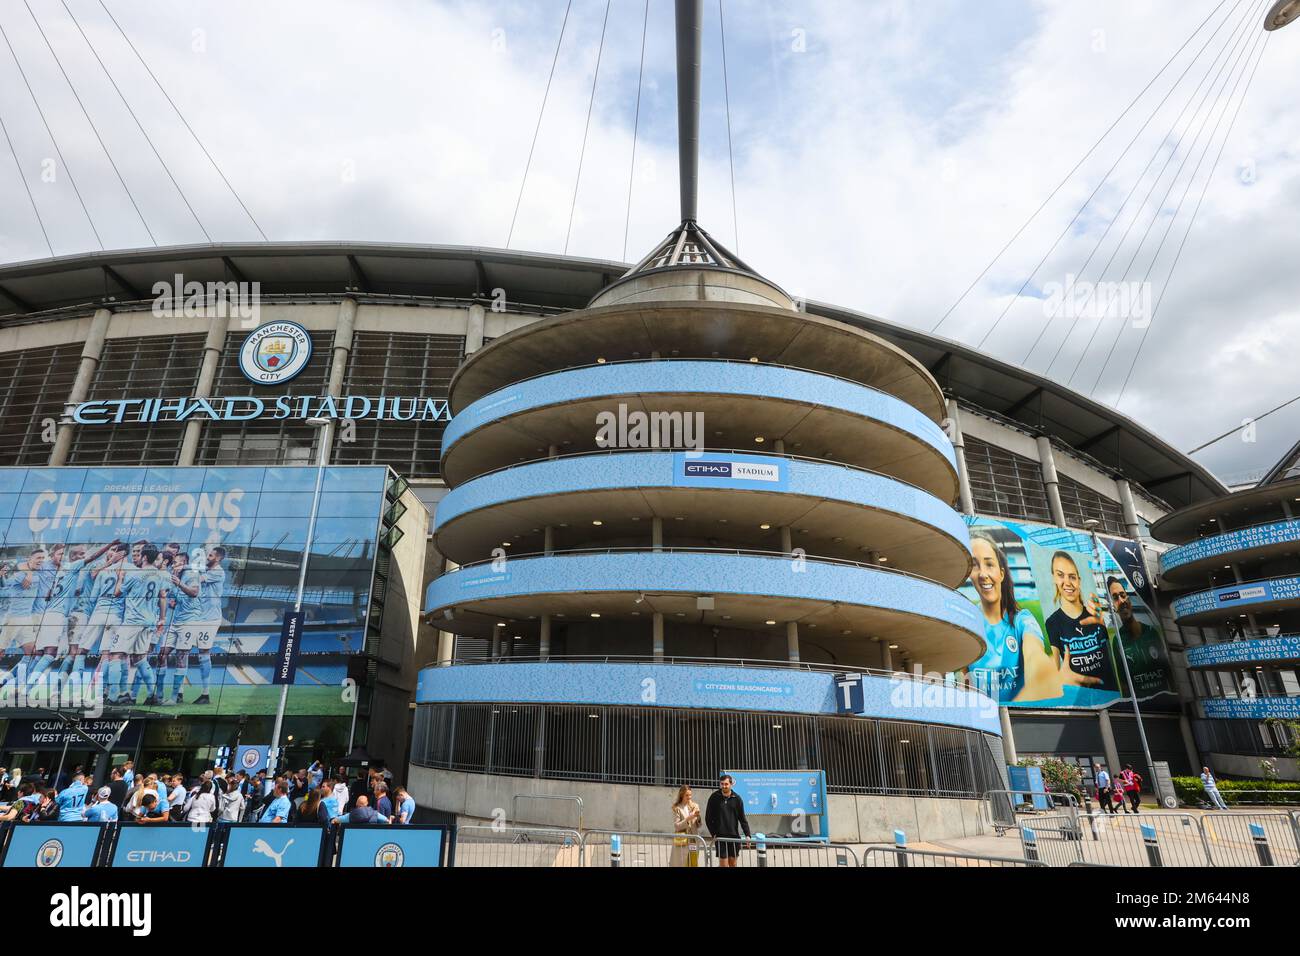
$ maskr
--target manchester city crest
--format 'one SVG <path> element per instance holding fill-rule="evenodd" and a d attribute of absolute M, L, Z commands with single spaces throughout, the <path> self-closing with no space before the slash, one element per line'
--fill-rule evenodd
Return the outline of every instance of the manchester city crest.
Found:
<path fill-rule="evenodd" d="M 399 868 L 404 866 L 404 853 L 398 844 L 389 842 L 383 845 L 377 850 L 374 859 L 374 866 L 380 868 Z"/>
<path fill-rule="evenodd" d="M 39 868 L 51 868 L 59 866 L 64 853 L 63 843 L 55 837 L 44 842 L 37 850 L 35 864 Z"/>
<path fill-rule="evenodd" d="M 304 328 L 296 323 L 280 321 L 266 324 L 253 331 L 244 342 L 240 351 L 240 368 L 247 378 L 260 384 L 269 385 L 288 381 L 297 375 L 306 367 L 311 355 L 312 345 L 310 336 Z"/>

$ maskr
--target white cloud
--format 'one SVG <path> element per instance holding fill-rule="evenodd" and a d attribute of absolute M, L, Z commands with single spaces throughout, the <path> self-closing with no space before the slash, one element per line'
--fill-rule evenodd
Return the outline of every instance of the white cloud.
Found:
<path fill-rule="evenodd" d="M 846 0 L 791 4 L 729 0 L 726 11 L 741 255 L 789 290 L 927 330 L 1216 3 L 1203 0 L 1168 7 L 1120 2 L 859 3 Z M 563 10 L 561 3 L 198 2 L 146 8 L 111 0 L 110 6 L 273 239 L 328 238 L 504 246 Z M 1293 269 L 1294 224 L 1300 217 L 1300 116 L 1292 92 L 1300 27 L 1273 36 L 1121 407 L 1180 447 L 1189 447 L 1300 391 L 1285 348 L 1300 330 L 1300 270 Z M 569 247 L 571 255 L 621 257 L 643 5 L 620 0 L 612 8 Z M 564 246 L 604 2 L 575 0 L 512 246 L 559 253 Z M 36 3 L 36 8 L 161 243 L 194 241 L 202 237 L 58 4 Z M 216 240 L 247 239 L 256 234 L 92 0 L 69 0 Z M 677 196 L 670 4 L 653 0 L 628 254 L 634 260 L 675 224 Z M 0 20 L 15 41 L 109 248 L 149 242 L 26 15 L 7 7 Z M 1147 97 L 943 326 L 942 334 L 976 343 L 1156 103 Z M 0 107 L 60 254 L 94 247 L 68 182 L 41 184 L 38 163 L 51 150 L 5 50 L 0 49 Z M 726 244 L 734 242 L 714 4 L 706 12 L 701 221 Z M 1089 213 L 1046 262 L 1029 291 L 1077 271 L 1191 88 L 1185 80 Z M 44 245 L 0 142 L 0 259 L 44 256 Z M 1199 458 L 1224 473 L 1261 467 L 1292 443 L 1300 413 L 1261 422 L 1257 446 L 1224 443 Z M 1019 363 L 1044 321 L 1039 299 L 1019 301 L 987 343 L 992 354 Z M 1111 401 L 1141 332 L 1128 328 L 1097 397 Z M 1092 325 L 1081 321 L 1051 372 L 1066 378 Z M 1029 363 L 1041 371 L 1069 326 L 1055 321 Z M 1089 385 L 1113 333 L 1104 325 L 1079 377 Z M 1185 220 L 1178 220 L 1153 274 L 1157 298 Z M 1137 276 L 1164 226 L 1157 226 L 1138 261 Z"/>

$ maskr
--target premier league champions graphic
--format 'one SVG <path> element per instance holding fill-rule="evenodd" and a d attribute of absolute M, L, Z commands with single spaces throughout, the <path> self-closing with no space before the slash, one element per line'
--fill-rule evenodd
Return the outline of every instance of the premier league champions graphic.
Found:
<path fill-rule="evenodd" d="M 363 653 L 378 528 L 388 472 L 383 467 L 325 468 L 318 519 L 308 553 L 307 535 L 316 477 L 315 468 L 106 468 L 0 469 L 0 693 L 17 705 L 36 687 L 90 686 L 104 706 L 154 710 L 168 714 L 273 714 L 280 694 L 272 676 L 284 617 L 293 608 L 304 551 L 308 554 L 299 663 L 289 695 L 289 713 L 334 714 L 351 712 L 340 693 L 350 656 Z"/>

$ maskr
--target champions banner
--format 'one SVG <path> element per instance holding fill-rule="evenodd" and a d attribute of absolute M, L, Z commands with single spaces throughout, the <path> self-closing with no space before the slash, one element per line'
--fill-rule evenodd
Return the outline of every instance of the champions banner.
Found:
<path fill-rule="evenodd" d="M 968 517 L 975 566 L 962 590 L 982 612 L 987 652 L 967 669 L 973 683 L 1005 706 L 1102 708 L 1130 695 L 1119 648 L 1122 644 L 1139 701 L 1172 692 L 1170 664 L 1157 618 L 1152 610 L 1153 594 L 1142 564 L 1140 546 L 1132 540 L 1102 537 L 1101 567 L 1097 566 L 1091 535 L 1075 530 Z M 1117 639 L 1105 606 L 1113 605 L 1121 632 Z"/>
<path fill-rule="evenodd" d="M 284 618 L 292 612 L 315 488 L 316 468 L 195 467 L 187 468 L 0 468 L 0 696 L 59 680 L 62 686 L 79 681 L 103 694 L 106 706 L 132 706 L 170 716 L 274 714 L 281 690 L 274 684 Z M 289 714 L 344 715 L 352 712 L 342 693 L 349 655 L 362 654 L 387 473 L 383 466 L 327 467 L 323 480 L 317 525 L 309 553 L 303 606 L 288 704 Z"/>

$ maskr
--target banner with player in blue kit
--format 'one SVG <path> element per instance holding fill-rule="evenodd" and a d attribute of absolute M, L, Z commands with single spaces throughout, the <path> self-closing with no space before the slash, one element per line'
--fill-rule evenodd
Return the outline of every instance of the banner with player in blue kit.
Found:
<path fill-rule="evenodd" d="M 1016 707 L 1104 707 L 1130 696 L 1123 663 L 1118 656 L 1121 644 L 1139 700 L 1173 694 L 1170 665 L 1161 630 L 1152 608 L 1153 597 L 1136 541 L 1101 536 L 1101 567 L 1097 567 L 1091 534 L 1070 529 L 969 517 L 974 567 L 962 590 L 983 611 L 987 652 L 967 669 L 973 683 L 1001 704 Z M 1113 633 L 1106 605 L 1114 606 L 1121 634 Z"/>
<path fill-rule="evenodd" d="M 107 706 L 142 708 L 170 716 L 229 714 L 274 714 L 281 690 L 273 684 L 284 614 L 292 611 L 312 506 L 317 469 L 288 467 L 66 468 L 0 468 L 0 696 L 79 685 L 93 688 Z M 289 693 L 288 714 L 344 715 L 352 712 L 342 693 L 349 656 L 363 653 L 377 543 L 389 474 L 383 466 L 326 467 L 317 522 L 309 554 L 298 662 Z"/>

